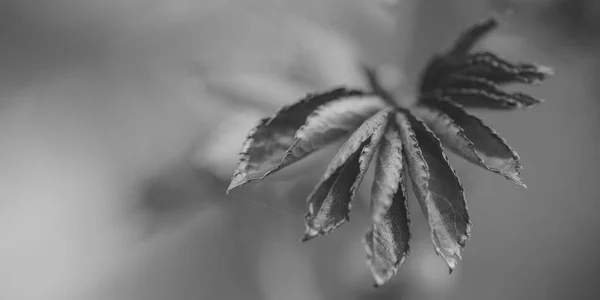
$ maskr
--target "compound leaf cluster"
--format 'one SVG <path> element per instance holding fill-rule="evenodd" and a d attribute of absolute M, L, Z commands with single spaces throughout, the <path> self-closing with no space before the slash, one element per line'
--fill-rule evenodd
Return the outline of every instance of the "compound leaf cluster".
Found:
<path fill-rule="evenodd" d="M 411 181 L 416 198 L 430 227 L 431 237 L 436 253 L 442 257 L 452 272 L 461 258 L 461 251 L 470 235 L 471 225 L 463 188 L 444 151 L 444 146 L 472 163 L 498 174 L 518 185 L 525 186 L 520 176 L 521 167 L 517 153 L 493 130 L 476 117 L 467 112 L 466 108 L 480 108 L 497 110 L 513 110 L 532 106 L 543 101 L 525 93 L 505 91 L 502 86 L 513 83 L 536 84 L 552 75 L 551 68 L 531 63 L 512 63 L 490 52 L 473 52 L 474 44 L 498 25 L 498 16 L 492 16 L 466 29 L 448 51 L 432 58 L 422 73 L 417 101 L 410 107 L 400 107 L 393 95 L 378 84 L 377 76 L 372 69 L 365 69 L 372 90 L 356 90 L 339 87 L 329 91 L 310 94 L 296 103 L 281 109 L 272 117 L 263 119 L 250 132 L 243 146 L 241 159 L 235 171 L 228 191 L 254 180 L 261 179 L 341 139 L 347 139 L 327 167 L 321 179 L 308 197 L 308 213 L 305 218 L 305 241 L 328 233 L 349 220 L 352 200 L 375 156 L 375 173 L 371 194 L 371 226 L 363 241 L 376 286 L 387 283 L 408 256 L 410 235 L 406 185 Z"/>

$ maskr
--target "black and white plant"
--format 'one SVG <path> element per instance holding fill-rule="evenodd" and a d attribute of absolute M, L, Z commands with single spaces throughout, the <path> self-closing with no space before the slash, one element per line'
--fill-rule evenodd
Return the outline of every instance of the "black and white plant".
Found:
<path fill-rule="evenodd" d="M 380 85 L 376 74 L 371 68 L 364 68 L 372 90 L 362 90 L 337 87 L 328 91 L 313 93 L 293 104 L 282 108 L 274 116 L 262 119 L 249 133 L 228 191 L 254 180 L 262 179 L 341 139 L 347 139 L 329 164 L 321 179 L 308 197 L 308 213 L 305 218 L 306 230 L 304 240 L 327 234 L 348 220 L 353 198 L 374 157 L 375 174 L 371 192 L 371 227 L 364 239 L 368 260 L 377 286 L 384 284 L 395 274 L 409 253 L 410 235 L 406 185 L 412 182 L 414 192 L 430 227 L 431 237 L 436 253 L 442 257 L 452 272 L 461 258 L 461 251 L 470 235 L 471 224 L 462 185 L 444 153 L 444 146 L 471 162 L 499 175 L 520 186 L 525 186 L 520 176 L 521 165 L 517 153 L 492 129 L 464 109 L 473 108 L 503 110 L 515 110 L 539 104 L 541 100 L 523 93 L 506 91 L 503 86 L 514 83 L 537 84 L 553 74 L 550 68 L 531 63 L 512 63 L 490 52 L 473 52 L 474 44 L 499 25 L 499 16 L 493 16 L 477 23 L 464 31 L 449 50 L 432 58 L 421 74 L 416 101 L 409 106 L 402 106 L 392 94 Z"/>

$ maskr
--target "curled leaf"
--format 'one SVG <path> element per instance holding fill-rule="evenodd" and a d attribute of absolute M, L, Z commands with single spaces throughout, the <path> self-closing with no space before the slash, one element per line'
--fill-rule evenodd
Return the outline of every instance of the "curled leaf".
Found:
<path fill-rule="evenodd" d="M 462 75 L 468 75 L 482 77 L 497 84 L 519 83 L 530 84 L 538 84 L 554 74 L 553 70 L 548 67 L 531 63 L 512 63 L 507 61 L 495 54 L 488 52 L 482 52 L 480 53 L 474 53 L 468 56 L 460 65 L 456 67 L 457 71 L 456 73 Z"/>
<path fill-rule="evenodd" d="M 230 184 L 228 191 L 254 180 L 261 179 L 280 167 L 288 149 L 294 144 L 296 131 L 305 124 L 308 117 L 318 108 L 326 104 L 340 99 L 366 95 L 361 91 L 338 88 L 333 90 L 322 93 L 309 94 L 305 98 L 294 104 L 280 109 L 273 117 L 262 119 L 249 133 L 247 138 L 242 147 L 241 157 Z M 302 158 L 309 154 L 309 152 L 286 162 L 289 164 Z"/>
<path fill-rule="evenodd" d="M 371 160 L 393 112 L 392 107 L 379 112 L 367 120 L 355 131 L 341 148 L 328 166 L 320 181 L 308 198 L 308 213 L 305 218 L 306 231 L 304 240 L 308 240 L 319 235 L 323 235 L 338 227 L 348 219 L 352 199 L 366 172 Z"/>
<path fill-rule="evenodd" d="M 419 90 L 422 96 L 442 95 L 468 107 L 508 109 L 531 106 L 542 101 L 525 94 L 516 92 L 504 92 L 497 86 L 510 83 L 518 83 L 537 84 L 550 76 L 554 73 L 550 68 L 530 63 L 511 63 L 489 52 L 469 53 L 474 47 L 477 42 L 498 25 L 499 16 L 493 16 L 477 23 L 464 31 L 448 52 L 433 57 L 427 65 L 420 81 Z"/>
<path fill-rule="evenodd" d="M 393 276 L 404 261 L 409 251 L 409 242 L 410 238 L 405 176 L 403 165 L 402 144 L 398 130 L 394 124 L 390 123 L 381 142 L 376 163 L 375 176 L 372 187 L 371 211 L 372 217 L 372 225 L 364 240 L 365 248 L 367 255 L 367 261 L 373 274 L 376 286 L 380 286 L 387 282 Z"/>
<path fill-rule="evenodd" d="M 506 178 L 513 183 L 526 187 L 520 176 L 520 171 L 521 167 L 518 154 L 492 129 L 484 124 L 480 119 L 467 113 L 459 106 L 443 98 L 427 99 L 418 109 L 419 115 L 442 141 L 451 149 L 466 159 Z"/>
<path fill-rule="evenodd" d="M 404 152 L 411 176 L 416 196 L 427 219 L 431 230 L 431 236 L 437 254 L 442 256 L 452 272 L 461 258 L 460 253 L 470 234 L 470 222 L 464 195 L 464 190 L 455 172 L 451 167 L 439 141 L 431 131 L 423 123 L 408 112 L 396 114 L 396 120 L 400 131 Z"/>
<path fill-rule="evenodd" d="M 510 92 L 504 91 L 495 83 L 485 78 L 481 77 L 461 75 L 457 75 L 451 77 L 445 85 L 438 93 L 443 97 L 447 97 L 454 102 L 467 107 L 476 108 L 512 109 L 528 107 L 542 102 L 543 101 L 527 94 L 516 92 Z"/>

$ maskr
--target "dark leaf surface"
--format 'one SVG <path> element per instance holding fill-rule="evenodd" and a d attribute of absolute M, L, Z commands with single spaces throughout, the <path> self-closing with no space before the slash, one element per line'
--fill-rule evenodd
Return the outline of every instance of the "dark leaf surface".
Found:
<path fill-rule="evenodd" d="M 295 133 L 293 145 L 286 152 L 281 167 L 288 165 L 304 157 L 309 154 L 330 144 L 347 135 L 358 128 L 364 121 L 386 107 L 385 103 L 378 96 L 370 95 L 357 95 L 340 99 L 326 104 L 320 107 L 307 117 L 306 123 Z"/>
<path fill-rule="evenodd" d="M 528 107 L 543 102 L 541 100 L 526 94 L 518 92 L 510 92 L 504 91 L 495 83 L 485 78 L 481 77 L 465 75 L 456 75 L 451 77 L 440 89 L 439 94 L 443 97 L 447 97 L 454 102 L 462 105 L 466 107 L 477 108 L 506 109 L 514 109 Z"/>
<path fill-rule="evenodd" d="M 493 16 L 483 20 L 466 29 L 459 37 L 448 52 L 435 56 L 429 61 L 424 70 L 419 87 L 420 93 L 429 93 L 434 91 L 439 88 L 441 83 L 453 73 L 455 73 L 459 67 L 463 66 L 465 58 L 479 40 L 498 25 L 498 16 Z"/>
<path fill-rule="evenodd" d="M 467 138 L 463 129 L 450 117 L 432 104 L 428 106 L 422 105 L 413 110 L 413 113 L 423 120 L 427 126 L 440 140 L 444 146 L 448 147 L 474 163 L 480 164 L 484 164 L 484 162 L 477 152 L 473 143 Z"/>
<path fill-rule="evenodd" d="M 445 99 L 438 98 L 425 101 L 418 110 L 419 114 L 438 137 L 444 141 L 444 144 L 468 160 L 505 177 L 510 181 L 521 186 L 525 186 L 520 176 L 520 171 L 521 167 L 517 153 L 492 129 L 484 124 L 480 119 L 469 114 L 457 105 Z M 449 124 L 456 132 L 456 126 L 461 130 L 456 134 L 443 128 L 444 124 Z M 452 124 L 448 123 L 448 118 L 452 119 Z M 444 114 L 440 118 L 440 111 Z M 464 141 L 471 141 L 471 145 Z M 476 155 L 468 148 L 472 148 Z"/>
<path fill-rule="evenodd" d="M 431 231 L 431 236 L 436 251 L 448 264 L 450 271 L 454 269 L 461 258 L 460 253 L 470 234 L 470 222 L 464 195 L 464 190 L 457 176 L 449 164 L 440 142 L 426 126 L 423 122 L 413 116 L 408 112 L 396 114 L 396 120 L 400 130 L 404 152 L 411 176 L 415 193 L 429 224 Z"/>
<path fill-rule="evenodd" d="M 425 96 L 440 95 L 449 97 L 454 101 L 468 107 L 500 109 L 510 109 L 529 106 L 542 102 L 539 100 L 526 94 L 515 92 L 505 92 L 500 89 L 499 85 L 515 83 L 538 84 L 553 74 L 552 70 L 547 67 L 530 63 L 511 63 L 490 52 L 481 52 L 470 54 L 476 43 L 498 25 L 500 16 L 496 15 L 476 23 L 463 32 L 448 52 L 433 57 L 429 62 L 422 76 L 419 88 L 420 93 Z"/>
<path fill-rule="evenodd" d="M 367 170 L 376 149 L 394 110 L 390 108 L 381 111 L 363 123 L 340 149 L 328 166 L 324 174 L 314 190 L 308 197 L 308 213 L 305 218 L 306 231 L 304 241 L 318 236 L 326 234 L 348 220 L 350 209 L 351 201 Z"/>
<path fill-rule="evenodd" d="M 409 242 L 410 238 L 405 173 L 403 166 L 402 145 L 398 129 L 394 123 L 390 123 L 381 142 L 375 168 L 375 176 L 372 187 L 371 211 L 372 215 L 372 223 L 371 228 L 365 237 L 364 243 L 367 254 L 367 260 L 372 272 L 376 286 L 380 286 L 387 282 L 393 276 L 404 261 L 409 251 Z"/>
<path fill-rule="evenodd" d="M 500 16 L 496 15 L 481 21 L 466 29 L 448 51 L 435 55 L 429 62 L 421 74 L 416 103 L 407 105 L 394 99 L 394 95 L 381 84 L 374 68 L 362 66 L 372 92 L 363 92 L 340 89 L 317 95 L 311 95 L 297 104 L 284 108 L 275 117 L 264 119 L 250 134 L 244 146 L 243 157 L 236 171 L 230 188 L 261 178 L 351 134 L 330 163 L 319 182 L 308 197 L 308 213 L 305 217 L 305 240 L 326 234 L 349 220 L 352 200 L 377 150 L 377 158 L 371 192 L 371 225 L 364 239 L 367 261 L 377 286 L 385 284 L 397 272 L 409 253 L 410 225 L 407 203 L 406 183 L 410 178 L 415 195 L 428 222 L 431 237 L 436 253 L 444 259 L 451 273 L 461 259 L 461 253 L 470 235 L 471 225 L 463 188 L 444 151 L 445 146 L 471 162 L 503 176 L 513 183 L 524 186 L 520 174 L 521 167 L 517 153 L 493 130 L 476 117 L 468 113 L 464 108 L 480 108 L 500 110 L 511 110 L 529 107 L 543 101 L 524 93 L 503 90 L 506 84 L 537 84 L 554 74 L 550 68 L 531 63 L 510 62 L 490 52 L 472 52 L 478 42 L 499 24 Z"/>
<path fill-rule="evenodd" d="M 456 74 L 463 75 L 468 75 L 486 78 L 488 80 L 498 84 L 520 83 L 529 84 L 538 84 L 554 74 L 553 70 L 548 67 L 531 63 L 511 63 L 490 52 L 481 52 L 469 55 L 460 65 L 456 67 Z"/>
<path fill-rule="evenodd" d="M 468 28 L 462 33 L 454 44 L 453 48 L 450 50 L 449 55 L 466 55 L 474 46 L 480 39 L 498 26 L 498 16 L 492 16 L 476 23 Z"/>
<path fill-rule="evenodd" d="M 287 106 L 278 111 L 273 117 L 262 119 L 257 126 L 250 131 L 241 151 L 242 156 L 231 181 L 228 191 L 252 180 L 260 179 L 279 167 L 289 148 L 294 144 L 295 134 L 306 122 L 308 117 L 317 109 L 326 104 L 343 98 L 364 96 L 365 92 L 342 88 L 338 88 L 327 92 L 311 94 L 293 105 Z M 288 160 L 287 165 L 304 157 L 310 153 L 305 153 L 294 160 Z"/>

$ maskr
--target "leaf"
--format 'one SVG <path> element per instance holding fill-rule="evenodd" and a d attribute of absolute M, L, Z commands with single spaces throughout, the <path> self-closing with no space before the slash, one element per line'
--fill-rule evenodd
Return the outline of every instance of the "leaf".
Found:
<path fill-rule="evenodd" d="M 376 148 L 383 135 L 393 111 L 392 107 L 379 112 L 367 120 L 355 131 L 341 148 L 328 166 L 320 181 L 308 198 L 308 213 L 305 218 L 306 231 L 304 241 L 311 239 L 317 236 L 326 234 L 348 220 L 349 216 L 351 201 L 367 170 Z"/>
<path fill-rule="evenodd" d="M 402 142 L 400 138 L 398 130 L 394 123 L 390 123 L 387 127 L 384 135 L 380 143 L 372 187 L 371 192 L 371 219 L 375 222 L 380 222 L 382 217 L 390 208 L 394 196 L 398 193 L 405 193 L 399 188 L 405 186 L 403 170 Z"/>
<path fill-rule="evenodd" d="M 425 68 L 419 86 L 419 92 L 426 95 L 438 93 L 440 89 L 445 88 L 445 95 L 455 97 L 457 101 L 473 107 L 502 108 L 509 108 L 533 105 L 541 101 L 521 93 L 511 93 L 503 92 L 494 85 L 499 85 L 511 83 L 517 83 L 538 84 L 553 74 L 552 69 L 547 67 L 530 63 L 521 63 L 513 64 L 490 52 L 468 53 L 474 48 L 475 44 L 499 24 L 500 15 L 496 15 L 481 21 L 466 29 L 460 36 L 449 51 L 433 57 Z M 463 85 L 465 76 L 473 79 L 477 78 L 476 83 L 488 83 L 484 86 L 472 87 L 463 86 L 452 81 L 462 80 Z M 511 98 L 516 101 L 508 101 L 504 99 L 498 103 L 493 101 L 489 101 L 490 105 L 482 104 L 477 99 L 490 100 L 504 98 Z"/>
<path fill-rule="evenodd" d="M 467 113 L 459 106 L 443 98 L 424 100 L 418 110 L 419 115 L 439 138 L 451 149 L 466 159 L 506 178 L 513 183 L 526 187 L 519 175 L 521 167 L 518 154 L 492 129 L 484 124 L 480 119 Z"/>
<path fill-rule="evenodd" d="M 492 16 L 476 23 L 465 30 L 459 37 L 454 44 L 453 48 L 449 51 L 449 55 L 466 55 L 474 46 L 481 38 L 497 27 L 499 23 L 498 16 Z"/>
<path fill-rule="evenodd" d="M 527 107 L 544 102 L 541 100 L 526 94 L 518 92 L 508 92 L 501 90 L 499 86 L 490 80 L 481 77 L 462 75 L 454 75 L 445 85 L 440 91 L 441 97 L 447 97 L 454 102 L 467 107 L 476 108 L 507 109 L 514 109 Z"/>
<path fill-rule="evenodd" d="M 443 83 L 444 79 L 451 74 L 453 69 L 456 62 L 453 63 L 449 62 L 450 58 L 442 56 L 434 56 L 427 64 L 423 73 L 420 80 L 419 89 L 419 93 L 422 94 L 432 93 L 433 92 L 440 87 L 440 84 Z M 453 61 L 457 61 L 454 58 Z"/>
<path fill-rule="evenodd" d="M 239 162 L 227 191 L 231 190 L 251 181 L 263 178 L 281 166 L 282 161 L 288 149 L 294 144 L 296 131 L 305 124 L 309 116 L 320 106 L 345 98 L 366 95 L 362 91 L 337 88 L 336 89 L 321 93 L 309 94 L 297 103 L 282 108 L 272 118 L 264 118 L 249 133 L 247 138 L 242 147 L 241 158 Z M 296 156 L 294 160 L 287 160 L 288 165 L 295 161 L 299 160 L 311 152 L 306 151 L 300 156 Z"/>
<path fill-rule="evenodd" d="M 329 144 L 350 133 L 360 126 L 364 121 L 387 106 L 378 96 L 370 95 L 357 95 L 334 101 L 320 107 L 309 116 L 305 124 L 295 134 L 295 141 L 291 147 L 286 151 L 285 157 L 278 169 L 284 167 Z"/>
<path fill-rule="evenodd" d="M 387 282 L 397 271 L 404 261 L 409 252 L 409 244 L 410 236 L 408 211 L 402 152 L 402 144 L 397 127 L 390 123 L 380 144 L 372 189 L 371 205 L 372 225 L 364 240 L 365 248 L 367 255 L 367 260 L 373 274 L 376 286 L 380 286 Z"/>
<path fill-rule="evenodd" d="M 467 138 L 463 129 L 451 118 L 446 114 L 432 105 L 430 106 L 422 105 L 415 108 L 413 112 L 426 123 L 427 127 L 439 138 L 443 145 L 448 147 L 461 155 L 471 162 L 486 166 L 483 160 L 477 152 L 473 143 Z"/>
<path fill-rule="evenodd" d="M 461 258 L 460 252 L 470 234 L 470 222 L 464 195 L 464 190 L 455 172 L 451 167 L 439 141 L 422 121 L 415 118 L 409 111 L 396 114 L 396 120 L 400 130 L 401 137 L 404 147 L 404 151 L 413 183 L 415 194 L 428 221 L 431 231 L 431 236 L 437 254 L 442 256 L 452 272 Z"/>
<path fill-rule="evenodd" d="M 540 65 L 529 63 L 518 63 L 514 64 L 505 60 L 494 54 L 489 52 L 483 52 L 481 53 L 474 53 L 468 56 L 461 64 L 456 67 L 456 73 L 462 75 L 468 75 L 482 77 L 497 84 L 520 83 L 537 85 L 554 74 L 552 68 Z"/>
<path fill-rule="evenodd" d="M 297 120 L 294 113 L 290 114 L 293 126 L 280 120 L 283 130 L 268 129 L 279 135 L 271 146 L 266 142 L 264 148 L 246 146 L 241 164 L 251 165 L 250 170 L 263 159 L 268 166 L 264 176 L 298 160 L 353 131 L 350 137 L 339 150 L 317 185 L 308 197 L 308 212 L 305 218 L 305 241 L 328 233 L 348 221 L 353 197 L 366 173 L 376 149 L 378 153 L 371 193 L 371 225 L 364 239 L 368 262 L 377 287 L 388 282 L 405 260 L 409 252 L 410 231 L 405 182 L 410 177 L 415 195 L 428 222 L 435 252 L 444 259 L 451 273 L 461 259 L 461 253 L 470 235 L 471 225 L 463 188 L 444 151 L 442 143 L 468 160 L 521 185 L 519 157 L 495 131 L 485 125 L 480 119 L 467 113 L 462 106 L 505 110 L 531 106 L 542 101 L 526 94 L 502 90 L 503 85 L 513 83 L 537 84 L 553 74 L 551 69 L 531 63 L 511 63 L 491 53 L 485 52 L 470 54 L 477 42 L 498 25 L 499 16 L 494 16 L 469 27 L 449 50 L 433 57 L 422 73 L 415 105 L 395 101 L 391 85 L 382 84 L 374 68 L 362 66 L 371 91 L 326 101 L 307 110 L 301 107 L 301 120 Z M 279 115 L 267 120 L 255 130 L 267 128 Z M 263 139 L 266 135 L 252 134 L 247 143 Z M 249 172 L 241 167 L 241 178 L 247 181 Z M 249 163 L 254 154 L 260 158 Z M 272 157 L 281 157 L 279 164 Z"/>

